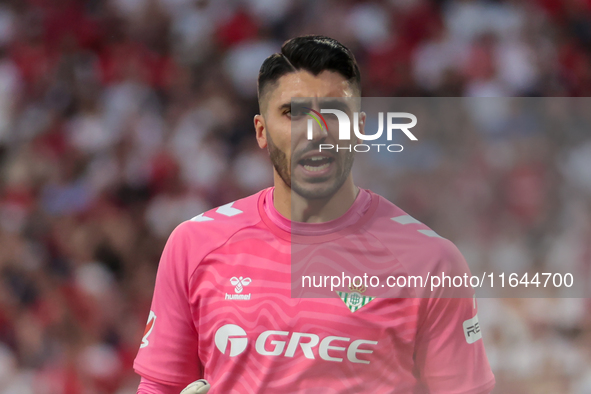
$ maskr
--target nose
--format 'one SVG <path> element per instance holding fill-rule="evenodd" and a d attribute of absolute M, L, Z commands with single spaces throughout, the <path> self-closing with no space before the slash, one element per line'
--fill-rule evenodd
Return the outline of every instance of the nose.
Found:
<path fill-rule="evenodd" d="M 323 140 L 328 136 L 328 131 L 325 124 L 315 116 L 314 118 L 310 117 L 307 121 L 307 140 L 312 141 L 318 142 Z"/>

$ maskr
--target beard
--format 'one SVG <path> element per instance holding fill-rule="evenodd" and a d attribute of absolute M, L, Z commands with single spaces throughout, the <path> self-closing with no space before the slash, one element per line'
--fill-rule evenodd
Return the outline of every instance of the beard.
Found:
<path fill-rule="evenodd" d="M 287 186 L 291 188 L 291 177 L 290 164 L 285 153 L 275 145 L 269 133 L 267 131 L 267 147 L 271 161 L 275 169 L 281 178 Z"/>
<path fill-rule="evenodd" d="M 292 174 L 293 169 L 298 165 L 298 159 L 292 162 L 287 156 L 273 141 L 268 131 L 267 134 L 267 147 L 272 164 L 280 177 L 287 186 L 294 192 L 303 198 L 312 200 L 329 198 L 333 195 L 340 189 L 347 179 L 351 171 L 354 160 L 354 153 L 346 151 L 336 154 L 334 163 L 337 167 L 336 174 L 325 178 L 314 179 L 308 182 L 301 180 L 293 179 Z M 319 144 L 324 142 L 311 142 L 303 149 L 291 155 L 296 158 L 301 157 L 305 154 L 311 151 L 319 152 Z"/>

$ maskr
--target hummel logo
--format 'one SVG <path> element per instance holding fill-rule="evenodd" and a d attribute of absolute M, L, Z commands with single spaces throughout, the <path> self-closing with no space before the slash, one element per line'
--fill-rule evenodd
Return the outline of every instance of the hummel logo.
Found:
<path fill-rule="evenodd" d="M 235 291 L 236 293 L 240 293 L 244 290 L 244 286 L 247 286 L 253 281 L 249 278 L 243 278 L 241 275 L 239 278 L 233 277 L 230 280 L 231 284 L 235 286 Z"/>
<path fill-rule="evenodd" d="M 252 279 L 247 277 L 245 278 L 241 276 L 239 277 L 232 277 L 229 282 L 234 286 L 234 290 L 236 294 L 231 294 L 225 293 L 225 300 L 250 300 L 251 293 L 245 294 L 241 294 L 244 290 L 244 288 L 252 283 Z"/>

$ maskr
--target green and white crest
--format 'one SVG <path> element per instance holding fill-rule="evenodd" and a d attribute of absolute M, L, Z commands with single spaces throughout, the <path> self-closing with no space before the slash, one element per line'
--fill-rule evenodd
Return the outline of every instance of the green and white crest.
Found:
<path fill-rule="evenodd" d="M 345 292 L 337 291 L 337 293 L 341 299 L 349 309 L 352 313 L 371 302 L 375 297 L 364 296 L 360 293 L 356 291 L 350 292 L 351 293 Z"/>

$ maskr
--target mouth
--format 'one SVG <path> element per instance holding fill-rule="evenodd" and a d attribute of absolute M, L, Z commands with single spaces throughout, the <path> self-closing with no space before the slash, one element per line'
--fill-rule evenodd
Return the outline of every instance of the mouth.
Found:
<path fill-rule="evenodd" d="M 298 161 L 298 164 L 302 166 L 305 170 L 313 172 L 318 172 L 327 169 L 334 160 L 334 158 L 325 156 L 310 156 L 312 157 L 302 159 Z"/>
<path fill-rule="evenodd" d="M 297 162 L 298 166 L 307 177 L 313 177 L 324 176 L 328 174 L 334 166 L 335 158 L 324 154 L 318 154 L 317 151 L 306 155 Z"/>

